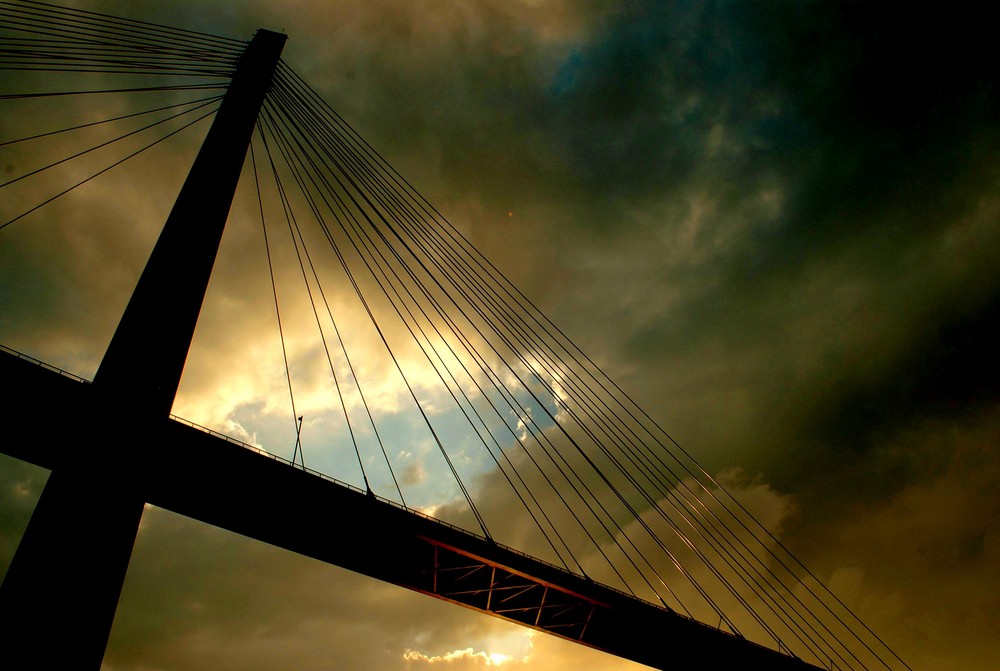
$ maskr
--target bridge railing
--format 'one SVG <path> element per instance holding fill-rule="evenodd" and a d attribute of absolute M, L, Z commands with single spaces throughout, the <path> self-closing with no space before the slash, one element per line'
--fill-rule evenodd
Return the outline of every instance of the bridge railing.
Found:
<path fill-rule="evenodd" d="M 0 351 L 7 353 L 17 358 L 28 362 L 78 382 L 90 384 L 90 380 L 69 372 L 28 355 L 8 347 L 0 343 Z"/>

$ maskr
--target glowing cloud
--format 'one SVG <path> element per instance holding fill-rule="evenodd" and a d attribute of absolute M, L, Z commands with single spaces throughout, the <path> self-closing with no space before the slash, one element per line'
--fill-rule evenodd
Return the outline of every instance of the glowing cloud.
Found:
<path fill-rule="evenodd" d="M 500 653 L 474 652 L 473 648 L 469 647 L 461 650 L 456 650 L 441 655 L 429 656 L 418 651 L 408 650 L 403 654 L 403 659 L 409 662 L 420 662 L 430 664 L 459 662 L 467 660 L 490 667 L 501 666 L 511 662 L 519 661 L 508 655 Z"/>

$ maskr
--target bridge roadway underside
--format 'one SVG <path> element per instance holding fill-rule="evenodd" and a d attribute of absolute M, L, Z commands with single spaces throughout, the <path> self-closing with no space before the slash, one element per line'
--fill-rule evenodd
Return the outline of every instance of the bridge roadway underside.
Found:
<path fill-rule="evenodd" d="M 138 421 L 98 398 L 91 386 L 0 351 L 0 375 L 6 400 L 0 409 L 4 430 L 0 452 L 45 468 L 76 468 L 114 478 L 151 504 L 286 549 L 661 669 L 715 668 L 814 669 L 819 668 L 636 599 L 439 522 L 420 516 L 171 419 Z M 51 427 L 54 418 L 79 436 L 83 430 L 106 438 L 97 452 L 43 429 L 30 440 L 14 440 L 11 427 Z"/>

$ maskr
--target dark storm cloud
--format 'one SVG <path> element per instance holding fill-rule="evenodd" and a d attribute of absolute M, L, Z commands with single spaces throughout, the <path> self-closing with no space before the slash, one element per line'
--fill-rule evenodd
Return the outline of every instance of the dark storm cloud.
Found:
<path fill-rule="evenodd" d="M 594 41 L 576 48 L 563 64 L 548 93 L 551 107 L 550 130 L 558 139 L 576 177 L 620 206 L 619 198 L 648 196 L 650 192 L 661 194 L 680 187 L 700 169 L 713 126 L 725 123 L 728 132 L 736 132 L 741 142 L 754 133 L 748 124 L 759 124 L 772 114 L 765 83 L 740 51 L 747 38 L 724 13 L 724 8 L 686 3 L 627 3 L 621 11 L 611 14 Z M 718 160 L 716 165 L 738 172 L 740 167 Z"/>
<path fill-rule="evenodd" d="M 856 3 L 652 3 L 630 3 L 610 14 L 590 43 L 579 45 L 564 61 L 549 91 L 550 133 L 559 139 L 577 175 L 607 196 L 621 191 L 639 196 L 674 189 L 700 173 L 711 174 L 715 186 L 749 188 L 763 169 L 796 178 L 793 211 L 787 215 L 781 244 L 767 244 L 789 254 L 808 247 L 811 235 L 821 242 L 856 233 L 856 227 L 880 223 L 879 214 L 906 206 L 904 218 L 924 208 L 910 197 L 936 198 L 925 187 L 933 182 L 935 191 L 989 161 L 996 141 L 998 94 L 995 69 L 991 67 L 989 21 L 977 11 L 899 10 Z M 750 150 L 707 158 L 705 149 L 714 126 L 724 125 L 728 142 Z M 836 228 L 825 224 L 857 211 L 870 213 L 864 217 L 846 217 Z"/>
<path fill-rule="evenodd" d="M 788 297 L 811 266 L 836 258 L 850 259 L 844 282 L 893 283 L 916 253 L 927 254 L 944 233 L 970 216 L 995 187 L 999 118 L 995 69 L 990 66 L 988 20 L 974 11 L 900 11 L 853 2 L 734 6 L 730 3 L 631 3 L 608 19 L 594 41 L 577 49 L 564 61 L 551 91 L 555 119 L 548 138 L 558 138 L 575 176 L 594 189 L 593 201 L 614 207 L 661 198 L 682 198 L 692 187 L 706 188 L 717 203 L 713 228 L 730 226 L 740 203 L 755 191 L 777 182 L 784 192 L 781 215 L 700 264 L 686 264 L 688 292 L 681 306 L 635 330 L 631 350 L 636 357 L 660 357 L 664 343 L 687 351 L 711 333 L 739 349 L 739 339 L 762 338 L 768 327 L 766 302 Z M 995 399 L 996 325 L 994 301 L 937 293 L 918 301 L 914 326 L 878 366 L 834 373 L 833 389 L 816 401 L 816 422 L 806 419 L 806 438 L 835 446 L 851 440 L 855 449 L 911 420 L 947 407 L 951 412 Z M 636 222 L 621 215 L 587 220 L 607 234 L 621 235 Z M 970 283 L 995 283 L 995 277 L 955 268 Z M 729 151 L 709 152 L 713 129 L 722 134 Z M 664 280 L 676 279 L 664 266 Z"/>
<path fill-rule="evenodd" d="M 877 226 L 905 237 L 946 224 L 975 205 L 977 192 L 988 187 L 989 176 L 995 174 L 998 99 L 997 76 L 989 61 L 985 16 L 973 9 L 899 11 L 888 6 L 869 7 L 859 3 L 808 4 L 778 16 L 766 14 L 758 20 L 763 54 L 801 127 L 808 129 L 798 144 L 782 137 L 783 152 L 794 159 L 801 181 L 780 245 L 773 245 L 796 261 L 801 255 Z"/>
<path fill-rule="evenodd" d="M 1000 390 L 1000 302 L 995 298 L 984 306 L 975 306 L 964 313 L 958 305 L 942 319 L 927 320 L 925 328 L 880 369 L 857 371 L 857 377 L 847 374 L 836 381 L 835 386 L 816 399 L 816 404 L 804 420 L 803 439 L 828 446 L 827 454 L 837 468 L 848 468 L 860 483 L 873 476 L 879 481 L 865 483 L 883 495 L 892 494 L 886 489 L 887 480 L 905 481 L 938 470 L 936 463 L 923 463 L 920 455 L 893 465 L 897 473 L 856 473 L 854 467 L 858 456 L 918 421 L 931 420 L 959 421 L 966 413 L 976 413 L 995 404 Z M 866 490 L 863 484 L 854 488 L 856 494 Z M 932 455 L 931 459 L 946 460 L 946 455 Z M 810 460 L 823 458 L 814 453 Z"/>
<path fill-rule="evenodd" d="M 682 199 L 695 186 L 708 188 L 719 205 L 716 227 L 750 194 L 778 181 L 785 190 L 783 213 L 774 226 L 759 226 L 729 254 L 711 259 L 728 277 L 713 295 L 695 297 L 703 304 L 733 303 L 748 282 L 764 282 L 778 274 L 792 273 L 809 258 L 839 252 L 872 229 L 879 231 L 878 249 L 861 250 L 860 264 L 880 266 L 921 232 L 948 226 L 976 205 L 978 196 L 993 188 L 998 102 L 995 70 L 990 66 L 988 20 L 975 12 L 897 11 L 851 3 L 758 4 L 738 7 L 730 3 L 628 3 L 625 9 L 610 14 L 590 43 L 580 45 L 565 59 L 532 123 L 545 128 L 544 138 L 569 159 L 565 169 L 589 191 L 578 193 L 584 209 L 602 205 L 620 213 L 578 220 L 612 233 L 633 224 L 619 211 L 656 198 Z"/>

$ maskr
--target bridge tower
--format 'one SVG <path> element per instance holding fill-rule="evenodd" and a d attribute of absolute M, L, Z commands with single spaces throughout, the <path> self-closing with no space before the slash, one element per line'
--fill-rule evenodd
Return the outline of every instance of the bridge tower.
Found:
<path fill-rule="evenodd" d="M 0 589 L 0 627 L 6 654 L 23 663 L 16 667 L 100 669 L 145 502 L 141 473 L 149 465 L 138 442 L 149 422 L 169 416 L 252 134 L 287 37 L 283 34 L 259 29 L 242 55 L 220 107 L 155 246 L 94 379 L 90 407 L 84 409 L 85 435 L 102 446 L 94 453 L 77 445 L 50 475 Z"/>

